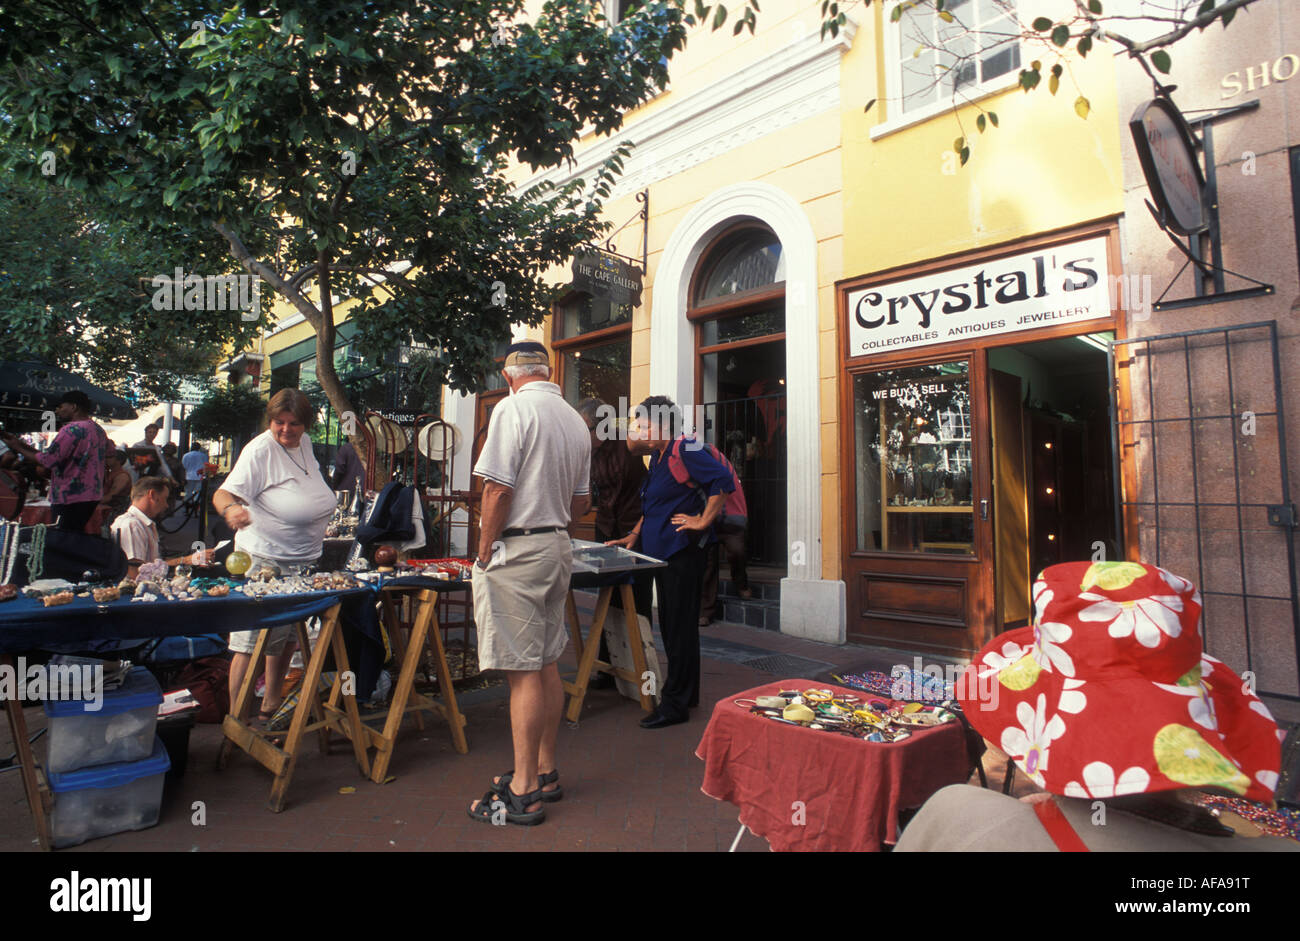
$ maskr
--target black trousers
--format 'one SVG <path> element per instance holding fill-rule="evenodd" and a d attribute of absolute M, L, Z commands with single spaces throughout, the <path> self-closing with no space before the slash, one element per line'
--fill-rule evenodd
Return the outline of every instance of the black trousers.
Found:
<path fill-rule="evenodd" d="M 90 520 L 98 504 L 98 501 L 84 501 L 74 503 L 54 504 L 51 508 L 52 513 L 58 518 L 58 528 L 66 530 L 83 531 Z"/>
<path fill-rule="evenodd" d="M 688 708 L 698 706 L 700 685 L 700 656 L 699 625 L 700 595 L 707 554 L 706 549 L 691 545 L 670 557 L 666 568 L 655 570 L 659 607 L 659 624 L 668 659 L 667 676 L 660 691 L 660 713 L 667 718 L 684 720 L 688 715 Z"/>

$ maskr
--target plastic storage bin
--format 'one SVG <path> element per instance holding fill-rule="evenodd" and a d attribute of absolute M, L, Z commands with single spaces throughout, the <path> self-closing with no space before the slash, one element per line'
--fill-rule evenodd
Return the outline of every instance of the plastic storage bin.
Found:
<path fill-rule="evenodd" d="M 150 755 L 142 760 L 101 765 L 65 773 L 50 773 L 49 780 L 54 797 L 51 823 L 53 847 L 58 848 L 76 845 L 90 840 L 120 832 L 151 827 L 158 822 L 165 775 L 171 766 L 162 740 L 156 738 Z"/>
<path fill-rule="evenodd" d="M 47 701 L 44 706 L 49 728 L 48 770 L 51 774 L 65 772 L 96 765 L 134 761 L 148 757 L 153 749 L 158 706 L 162 700 L 160 687 L 150 672 L 142 667 L 134 667 L 121 687 L 104 694 L 100 709 L 92 712 L 86 708 L 92 703 L 79 700 Z"/>

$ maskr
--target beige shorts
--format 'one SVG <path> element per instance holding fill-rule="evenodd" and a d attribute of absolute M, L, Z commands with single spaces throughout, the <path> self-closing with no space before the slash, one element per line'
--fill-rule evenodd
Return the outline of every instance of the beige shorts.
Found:
<path fill-rule="evenodd" d="M 283 653 L 286 646 L 295 636 L 293 623 L 268 628 L 270 635 L 263 653 L 267 656 L 277 656 Z M 260 631 L 256 630 L 230 632 L 227 649 L 235 653 L 252 654 Z M 273 565 L 283 571 L 289 563 L 281 563 L 273 559 L 250 553 L 252 561 L 249 571 L 254 571 L 262 565 Z"/>
<path fill-rule="evenodd" d="M 504 538 L 502 550 L 497 553 L 486 569 L 475 566 L 472 578 L 474 613 L 477 628 L 479 665 L 481 669 L 535 671 L 559 659 L 568 642 L 565 620 L 565 610 L 572 564 L 572 553 L 567 532 L 562 531 Z"/>

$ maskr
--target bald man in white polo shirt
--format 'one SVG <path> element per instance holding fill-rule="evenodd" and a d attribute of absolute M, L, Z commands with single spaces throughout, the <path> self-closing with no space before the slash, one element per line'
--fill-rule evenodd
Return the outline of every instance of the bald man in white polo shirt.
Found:
<path fill-rule="evenodd" d="M 567 644 L 564 617 L 572 560 L 567 527 L 590 509 L 590 436 L 585 422 L 563 398 L 559 387 L 550 381 L 549 356 L 540 343 L 522 342 L 510 346 L 502 372 L 512 395 L 494 408 L 485 443 L 473 473 L 484 480 L 479 547 L 473 575 L 473 596 L 480 668 L 504 670 L 509 684 L 514 760 L 513 771 L 497 777 L 484 797 L 469 807 L 471 818 L 491 823 L 495 804 L 506 822 L 531 826 L 545 819 L 544 803 L 561 799 L 554 752 L 564 701 L 564 691 L 556 663 Z"/>

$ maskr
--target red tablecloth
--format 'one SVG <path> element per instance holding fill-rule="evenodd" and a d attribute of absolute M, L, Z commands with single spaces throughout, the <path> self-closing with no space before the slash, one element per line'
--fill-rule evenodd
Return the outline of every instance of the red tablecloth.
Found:
<path fill-rule="evenodd" d="M 842 735 L 778 723 L 751 713 L 733 701 L 789 690 L 825 688 L 870 699 L 870 694 L 802 679 L 786 679 L 737 693 L 718 702 L 695 754 L 706 763 L 702 792 L 716 799 L 728 801 L 740 807 L 739 821 L 778 851 L 879 851 L 883 842 L 896 842 L 898 811 L 918 806 L 942 786 L 967 781 L 971 771 L 960 721 L 914 733 L 898 743 L 874 743 Z"/>

